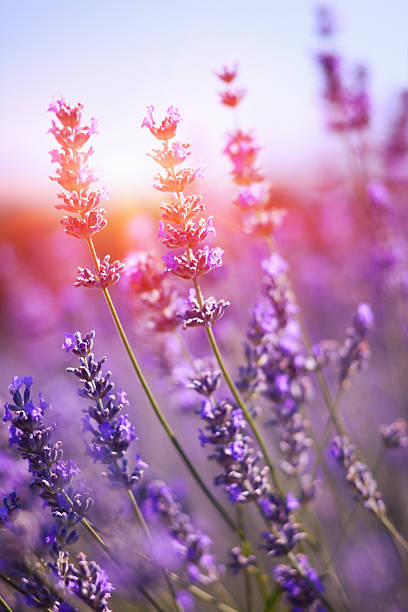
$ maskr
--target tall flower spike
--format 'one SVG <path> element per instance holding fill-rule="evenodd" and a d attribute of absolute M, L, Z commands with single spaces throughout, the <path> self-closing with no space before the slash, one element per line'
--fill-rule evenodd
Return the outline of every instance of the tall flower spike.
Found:
<path fill-rule="evenodd" d="M 103 373 L 102 366 L 106 358 L 96 361 L 92 352 L 92 343 L 83 340 L 79 331 L 74 334 L 68 334 L 69 342 L 69 349 L 79 357 L 80 367 L 66 369 L 80 379 L 82 385 L 78 390 L 78 394 L 89 402 L 94 402 L 84 412 L 83 423 L 84 431 L 91 433 L 91 446 L 88 445 L 88 452 L 95 462 L 100 462 L 108 466 L 108 471 L 107 475 L 111 484 L 115 486 L 124 486 L 129 490 L 139 482 L 147 465 L 136 454 L 136 461 L 134 469 L 130 472 L 128 468 L 128 459 L 126 455 L 130 444 L 136 437 L 135 430 L 127 414 L 123 414 L 123 410 L 129 406 L 125 391 L 114 392 L 114 383 L 110 380 L 111 372 Z M 85 338 L 93 338 L 95 333 L 91 332 Z"/>
<path fill-rule="evenodd" d="M 173 143 L 170 147 L 169 142 L 176 134 L 177 126 L 181 118 L 177 110 L 170 106 L 161 125 L 157 127 L 153 118 L 154 107 L 149 106 L 147 115 L 142 123 L 142 127 L 147 127 L 154 136 L 160 140 L 164 141 L 162 150 L 154 150 L 150 156 L 166 170 L 166 175 L 156 174 L 154 187 L 160 191 L 174 194 L 173 199 L 161 206 L 161 220 L 159 226 L 159 237 L 163 243 L 170 251 L 163 258 L 169 271 L 176 275 L 186 279 L 194 279 L 209 272 L 222 264 L 222 250 L 218 247 L 210 249 L 209 245 L 201 246 L 211 233 L 215 235 L 212 217 L 196 219 L 200 213 L 206 211 L 200 195 L 185 195 L 184 190 L 198 178 L 202 176 L 202 167 L 177 169 L 184 161 L 190 152 L 188 144 Z"/>
<path fill-rule="evenodd" d="M 80 239 L 85 239 L 90 243 L 91 237 L 106 227 L 107 223 L 104 210 L 100 205 L 107 196 L 106 188 L 98 189 L 91 187 L 97 179 L 87 163 L 94 151 L 92 147 L 84 151 L 84 147 L 92 135 L 96 133 L 96 120 L 92 118 L 89 125 L 82 124 L 82 113 L 83 107 L 80 103 L 73 107 L 67 104 L 64 99 L 60 98 L 50 105 L 47 111 L 54 112 L 61 125 L 60 127 L 53 121 L 49 132 L 53 134 L 62 149 L 50 151 L 51 161 L 58 165 L 56 173 L 51 179 L 56 181 L 64 190 L 58 194 L 59 202 L 55 208 L 68 212 L 59 220 L 67 234 Z M 123 269 L 123 264 L 117 260 L 110 264 L 110 256 L 106 255 L 102 261 L 96 260 L 97 271 L 93 272 L 87 268 L 79 268 L 75 286 L 94 287 L 105 289 L 117 282 Z"/>
<path fill-rule="evenodd" d="M 330 130 L 341 132 L 349 132 L 363 129 L 369 125 L 371 117 L 371 104 L 368 89 L 367 69 L 363 66 L 355 65 L 350 75 L 346 74 L 342 65 L 342 58 L 336 53 L 331 50 L 324 50 L 317 54 L 316 59 L 321 69 L 324 84 L 322 94 L 326 106 L 327 116 L 327 124 Z M 320 7 L 317 13 L 317 20 L 318 32 L 324 40 L 325 45 L 335 31 L 334 16 L 327 7 Z"/>
<path fill-rule="evenodd" d="M 182 511 L 181 505 L 174 497 L 173 491 L 163 482 L 155 480 L 148 483 L 143 495 L 143 509 L 148 519 L 159 518 L 165 525 L 174 542 L 178 554 L 186 565 L 189 579 L 195 583 L 209 584 L 219 579 L 220 567 L 216 563 L 215 557 L 210 552 L 211 540 L 194 527 L 189 516 Z"/>
<path fill-rule="evenodd" d="M 52 162 L 59 166 L 53 179 L 65 190 L 57 195 L 61 202 L 56 207 L 64 210 L 71 214 L 62 217 L 61 222 L 67 234 L 79 238 L 87 238 L 100 231 L 106 226 L 105 211 L 99 206 L 106 195 L 106 191 L 102 189 L 92 189 L 91 185 L 97 180 L 93 172 L 88 165 L 88 159 L 93 153 L 92 147 L 84 152 L 83 148 L 92 135 L 96 133 L 96 120 L 92 118 L 89 126 L 82 123 L 82 113 L 83 107 L 80 103 L 73 107 L 67 104 L 62 97 L 49 106 L 48 111 L 53 112 L 62 126 L 58 127 L 54 120 L 49 131 L 54 137 L 62 149 L 50 151 Z"/>
<path fill-rule="evenodd" d="M 367 466 L 357 459 L 354 446 L 346 436 L 337 436 L 332 439 L 331 446 L 331 453 L 337 462 L 342 466 L 346 473 L 346 479 L 353 488 L 356 494 L 356 499 L 368 510 L 381 518 L 385 515 L 386 509 L 381 492 L 377 489 L 377 484 Z"/>
<path fill-rule="evenodd" d="M 309 377 L 310 373 L 316 366 L 315 360 L 307 357 L 304 353 L 299 326 L 296 319 L 297 309 L 287 276 L 288 264 L 276 252 L 261 263 L 264 274 L 262 290 L 267 302 L 257 303 L 253 309 L 248 335 L 249 343 L 245 346 L 246 364 L 240 368 L 240 379 L 238 385 L 250 400 L 262 396 L 268 400 L 272 413 L 269 423 L 281 427 L 279 447 L 284 457 L 279 466 L 289 476 L 298 475 L 301 484 L 300 500 L 307 501 L 313 494 L 306 471 L 309 461 L 309 449 L 311 442 L 307 434 L 306 422 L 301 413 L 302 404 L 311 396 L 312 386 Z"/>
<path fill-rule="evenodd" d="M 257 143 L 252 132 L 245 132 L 238 128 L 228 135 L 227 143 L 223 152 L 230 159 L 232 166 L 232 175 L 234 183 L 241 188 L 233 203 L 239 208 L 245 233 L 265 236 L 269 236 L 281 223 L 286 211 L 277 203 L 272 190 L 268 190 L 264 183 L 265 178 L 258 163 L 258 154 L 261 148 Z M 232 108 L 236 107 L 242 99 L 243 93 L 241 89 L 236 92 L 227 90 L 221 94 L 221 103 Z"/>

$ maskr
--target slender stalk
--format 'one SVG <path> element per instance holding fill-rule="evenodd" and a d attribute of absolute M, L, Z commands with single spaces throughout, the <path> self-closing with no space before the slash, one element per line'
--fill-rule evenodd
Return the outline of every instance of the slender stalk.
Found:
<path fill-rule="evenodd" d="M 131 347 L 114 305 L 108 289 L 104 287 L 102 290 L 116 327 L 134 370 L 156 416 L 176 450 L 200 488 L 228 525 L 232 531 L 236 531 L 236 525 L 226 511 L 214 496 L 201 478 L 183 449 L 170 425 L 161 410 L 146 379 L 145 378 Z M 87 238 L 88 245 L 97 271 L 99 272 L 99 262 L 92 239 L 93 238 Z"/>
<path fill-rule="evenodd" d="M 140 508 L 131 489 L 127 489 L 128 494 L 134 511 L 138 521 L 144 532 L 149 542 L 152 540 L 151 532 L 144 518 Z M 169 572 L 163 567 L 163 573 L 172 599 L 177 612 L 182 612 L 178 604 L 174 590 L 171 581 L 169 577 Z"/>
<path fill-rule="evenodd" d="M 238 612 L 238 609 L 218 600 L 218 599 L 206 591 L 194 585 L 189 585 L 185 584 L 184 586 L 195 596 L 205 602 L 214 606 L 222 612 Z M 175 581 L 180 580 L 176 573 L 170 572 L 170 577 Z"/>
<path fill-rule="evenodd" d="M 284 494 L 274 467 L 260 433 L 250 413 L 240 395 L 228 371 L 224 362 L 211 327 L 206 327 L 207 338 L 216 358 L 225 380 L 235 400 L 242 411 L 255 437 L 264 456 L 266 462 L 270 470 L 272 480 L 276 489 L 282 497 Z M 194 280 L 194 286 L 200 307 L 202 308 L 204 302 L 200 287 L 196 277 Z"/>
<path fill-rule="evenodd" d="M 246 611 L 251 612 L 253 608 L 253 596 L 251 584 L 251 577 L 247 566 L 244 570 L 245 595 L 246 597 Z M 243 513 L 243 509 L 239 503 L 236 505 L 237 522 L 245 538 L 245 529 Z M 244 555 L 246 552 L 244 549 Z"/>
<path fill-rule="evenodd" d="M 128 494 L 135 514 L 139 523 L 148 539 L 151 540 L 151 533 L 149 528 L 145 520 L 138 504 L 131 489 L 127 489 Z"/>
<path fill-rule="evenodd" d="M 0 608 L 1 608 L 7 612 L 13 612 L 12 608 L 11 608 L 3 598 L 0 594 Z"/>
<path fill-rule="evenodd" d="M 408 542 L 397 529 L 386 515 L 380 518 L 383 524 L 391 534 L 395 540 L 407 553 L 408 551 Z"/>

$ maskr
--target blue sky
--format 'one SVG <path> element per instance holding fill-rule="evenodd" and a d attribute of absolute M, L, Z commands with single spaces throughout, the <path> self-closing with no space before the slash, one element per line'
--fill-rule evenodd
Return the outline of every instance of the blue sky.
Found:
<path fill-rule="evenodd" d="M 233 125 L 231 114 L 219 106 L 216 92 L 220 89 L 212 71 L 225 63 L 239 62 L 240 84 L 249 91 L 240 111 L 241 125 L 255 128 L 263 149 L 264 160 L 275 173 L 299 171 L 316 155 L 325 155 L 332 150 L 332 141 L 324 134 L 319 98 L 319 77 L 312 57 L 319 45 L 315 35 L 314 10 L 318 3 L 307 0 L 256 1 L 226 0 L 141 2 L 137 0 L 0 0 L 0 73 L 2 85 L 0 104 L 2 123 L 0 174 L 0 203 L 10 201 L 38 202 L 39 195 L 48 206 L 56 190 L 47 178 L 52 169 L 46 152 L 55 145 L 46 133 L 51 117 L 44 112 L 53 96 L 63 94 L 69 102 L 82 101 L 90 115 L 100 117 L 100 134 L 95 140 L 95 165 L 102 170 L 102 179 L 117 197 L 127 201 L 150 190 L 153 163 L 144 155 L 152 144 L 150 135 L 139 128 L 146 105 L 152 103 L 162 110 L 171 104 L 178 106 L 184 118 L 180 136 L 193 143 L 193 156 L 208 166 L 208 180 L 215 179 L 228 168 L 220 155 L 225 131 Z M 331 3 L 338 16 L 340 30 L 337 41 L 346 58 L 367 63 L 370 69 L 377 125 L 381 127 L 381 117 L 392 109 L 396 92 L 408 82 L 408 2 L 396 0 L 387 3 L 380 0 L 338 0 Z"/>

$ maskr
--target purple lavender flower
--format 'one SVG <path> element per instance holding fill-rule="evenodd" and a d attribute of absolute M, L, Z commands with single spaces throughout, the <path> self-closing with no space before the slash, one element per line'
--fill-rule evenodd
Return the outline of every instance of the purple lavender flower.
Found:
<path fill-rule="evenodd" d="M 300 532 L 300 525 L 295 522 L 292 514 L 293 510 L 299 507 L 299 502 L 291 494 L 284 500 L 274 494 L 270 494 L 260 499 L 258 502 L 267 521 L 270 522 L 271 527 L 269 531 L 263 532 L 264 544 L 261 546 L 266 549 L 269 555 L 274 556 L 283 556 L 288 554 L 296 545 L 299 540 L 304 538 L 307 534 Z"/>
<path fill-rule="evenodd" d="M 268 423 L 281 427 L 279 447 L 284 457 L 280 464 L 281 469 L 288 475 L 298 475 L 300 479 L 300 498 L 306 501 L 310 495 L 303 495 L 303 486 L 307 484 L 307 477 L 305 473 L 309 460 L 309 449 L 311 442 L 306 432 L 305 422 L 300 410 L 303 403 L 311 397 L 312 389 L 310 374 L 315 368 L 317 364 L 316 360 L 305 355 L 300 336 L 300 329 L 296 318 L 297 310 L 287 276 L 287 263 L 275 253 L 261 263 L 264 272 L 263 285 L 263 292 L 267 302 L 258 304 L 253 308 L 248 337 L 251 344 L 246 344 L 245 349 L 246 365 L 241 367 L 238 385 L 249 399 L 261 396 L 267 399 L 274 414 Z M 314 491 L 308 482 L 308 493 Z"/>
<path fill-rule="evenodd" d="M 284 564 L 277 565 L 273 572 L 273 576 L 285 593 L 288 602 L 291 606 L 292 612 L 299 612 L 305 609 L 310 610 L 310 612 L 325 612 L 326 610 L 319 599 L 318 593 L 324 593 L 324 588 L 315 569 L 310 566 L 307 556 L 303 554 L 296 554 L 296 561 L 302 571 Z"/>
<path fill-rule="evenodd" d="M 124 486 L 130 490 L 139 481 L 146 465 L 137 454 L 137 464 L 131 473 L 128 469 L 128 460 L 125 456 L 131 443 L 136 437 L 135 429 L 127 414 L 123 414 L 123 410 L 129 406 L 125 391 L 114 392 L 114 383 L 110 380 L 111 372 L 103 373 L 102 367 L 107 358 L 95 361 L 92 351 L 94 332 L 87 334 L 85 339 L 92 339 L 87 342 L 82 338 L 80 331 L 69 335 L 71 346 L 70 350 L 79 357 L 80 367 L 66 369 L 80 379 L 82 386 L 78 390 L 78 394 L 85 399 L 94 401 L 84 412 L 83 423 L 83 431 L 91 434 L 91 444 L 87 446 L 88 452 L 95 462 L 99 462 L 108 465 L 107 477 L 113 486 Z"/>
<path fill-rule="evenodd" d="M 183 328 L 199 326 L 213 326 L 215 322 L 223 316 L 225 310 L 230 304 L 230 302 L 222 299 L 218 301 L 211 297 L 204 300 L 202 307 L 200 305 L 196 296 L 195 290 L 191 289 L 188 297 L 186 310 L 182 313 L 179 313 L 179 317 L 183 322 Z"/>
<path fill-rule="evenodd" d="M 82 553 L 77 554 L 78 568 L 71 564 L 66 576 L 66 582 L 71 591 L 76 594 L 88 604 L 91 609 L 97 612 L 111 612 L 108 607 L 108 601 L 114 588 L 105 571 L 98 566 L 94 561 L 88 562 L 86 555 Z"/>
<path fill-rule="evenodd" d="M 388 425 L 381 425 L 380 430 L 382 439 L 385 446 L 389 448 L 404 448 L 408 447 L 408 424 L 406 420 L 400 418 Z"/>
<path fill-rule="evenodd" d="M 35 405 L 31 397 L 32 377 L 14 377 L 9 387 L 13 401 L 5 404 L 4 422 L 11 422 L 9 429 L 10 445 L 16 445 L 18 453 L 29 462 L 29 470 L 33 475 L 33 485 L 41 490 L 40 495 L 51 509 L 56 522 L 46 539 L 53 562 L 49 564 L 52 570 L 63 582 L 65 586 L 98 612 L 110 612 L 105 602 L 110 592 L 106 585 L 106 594 L 103 587 L 103 581 L 98 582 L 98 572 L 105 576 L 104 572 L 93 562 L 88 566 L 79 555 L 80 567 L 79 571 L 70 561 L 66 547 L 76 542 L 78 537 L 75 527 L 92 505 L 91 497 L 83 494 L 71 495 L 74 499 L 68 503 L 66 489 L 74 477 L 79 471 L 73 459 L 63 460 L 62 442 L 51 443 L 51 437 L 56 425 L 46 426 L 43 421 L 45 411 L 50 405 L 39 396 L 39 406 Z M 84 354 L 91 349 L 93 335 L 90 334 L 83 339 L 80 335 L 76 334 L 72 345 L 72 334 L 65 340 L 71 349 L 79 354 Z M 35 587 L 35 601 L 39 595 L 44 596 L 48 605 L 50 599 L 48 590 L 39 590 Z M 85 572 L 89 578 L 89 588 L 79 581 Z M 29 593 L 29 582 L 26 586 Z M 78 583 L 83 586 L 77 588 Z"/>
<path fill-rule="evenodd" d="M 204 584 L 209 584 L 219 579 L 220 567 L 215 564 L 215 557 L 210 553 L 211 539 L 194 528 L 188 515 L 183 512 L 180 503 L 175 500 L 172 490 L 163 482 L 154 480 L 148 483 L 143 493 L 143 501 L 142 508 L 147 518 L 151 520 L 157 518 L 163 522 L 173 540 L 178 555 L 185 564 L 189 579 L 193 582 L 200 582 Z"/>
<path fill-rule="evenodd" d="M 214 484 L 224 486 L 230 500 L 234 503 L 242 503 L 256 500 L 270 488 L 267 482 L 269 470 L 266 466 L 261 467 L 257 466 L 262 456 L 252 445 L 252 441 L 244 432 L 246 424 L 240 409 L 227 400 L 213 403 L 208 399 L 203 402 L 201 410 L 201 417 L 206 424 L 205 431 L 200 430 L 200 439 L 202 446 L 209 444 L 214 446 L 214 452 L 208 456 L 215 461 L 223 468 L 223 472 L 216 476 L 214 480 Z"/>
<path fill-rule="evenodd" d="M 335 436 L 331 442 L 331 453 L 338 463 L 342 465 L 346 473 L 346 479 L 352 486 L 356 494 L 356 499 L 361 502 L 364 507 L 379 517 L 383 517 L 386 511 L 381 492 L 377 489 L 377 484 L 367 466 L 357 459 L 355 448 L 350 442 L 346 436 Z"/>
<path fill-rule="evenodd" d="M 237 574 L 244 569 L 251 565 L 256 564 L 256 558 L 253 554 L 245 555 L 242 550 L 241 546 L 235 546 L 229 551 L 229 555 L 231 558 L 230 563 L 229 561 L 228 566 L 234 574 Z"/>
<path fill-rule="evenodd" d="M 360 303 L 352 320 L 352 326 L 347 329 L 346 336 L 343 344 L 339 350 L 339 357 L 340 373 L 339 377 L 340 385 L 347 385 L 353 373 L 364 368 L 370 356 L 370 351 L 367 341 L 367 337 L 373 326 L 374 322 L 374 317 L 370 306 L 366 303 Z"/>
<path fill-rule="evenodd" d="M 0 506 L 0 527 L 6 525 L 10 520 L 15 513 L 17 509 L 21 508 L 21 502 L 16 492 L 13 492 L 3 498 L 2 502 L 2 506 Z"/>

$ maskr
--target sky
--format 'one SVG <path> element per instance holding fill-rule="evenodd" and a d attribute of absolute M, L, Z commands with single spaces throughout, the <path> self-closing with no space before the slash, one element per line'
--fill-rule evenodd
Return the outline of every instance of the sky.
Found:
<path fill-rule="evenodd" d="M 229 169 L 221 154 L 226 131 L 234 126 L 232 114 L 218 103 L 220 86 L 212 72 L 223 64 L 239 63 L 240 77 L 237 84 L 249 91 L 239 114 L 240 125 L 254 128 L 263 150 L 263 160 L 272 174 L 291 176 L 304 173 L 314 155 L 329 158 L 334 144 L 324 131 L 319 95 L 319 75 L 313 59 L 319 45 L 315 30 L 314 14 L 318 3 L 307 0 L 208 0 L 201 2 L 194 0 L 155 1 L 121 0 L 0 0 L 0 75 L 2 86 L 0 101 L 1 132 L 0 147 L 0 205 L 48 205 L 55 200 L 55 185 L 48 180 L 52 169 L 47 151 L 55 146 L 47 132 L 52 117 L 45 112 L 52 98 L 63 94 L 68 102 L 85 104 L 85 115 L 99 117 L 99 134 L 94 140 L 94 163 L 103 183 L 111 190 L 113 198 L 128 204 L 151 190 L 152 175 L 156 170 L 146 153 L 154 144 L 148 131 L 140 129 L 146 105 L 154 104 L 161 113 L 170 105 L 178 106 L 184 120 L 179 132 L 182 140 L 192 142 L 193 158 L 207 165 L 207 181 L 219 181 Z M 381 128 L 381 117 L 392 110 L 397 92 L 408 83 L 408 2 L 404 0 L 335 0 L 329 4 L 338 15 L 339 31 L 336 44 L 347 60 L 367 63 L 370 69 L 376 121 Z"/>

